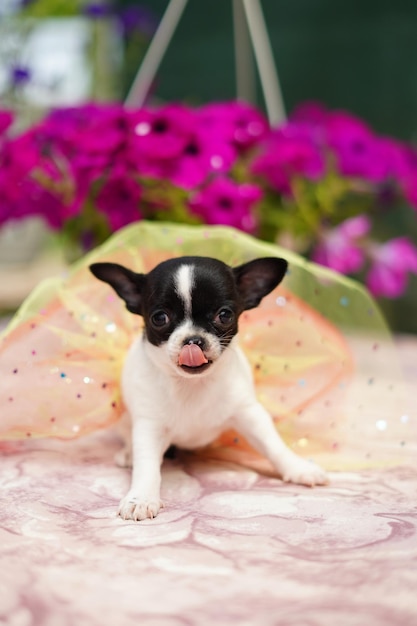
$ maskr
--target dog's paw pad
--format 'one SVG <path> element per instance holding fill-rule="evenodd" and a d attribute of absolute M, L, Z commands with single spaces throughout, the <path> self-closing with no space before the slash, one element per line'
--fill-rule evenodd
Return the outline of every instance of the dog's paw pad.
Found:
<path fill-rule="evenodd" d="M 328 476 L 324 470 L 314 463 L 297 457 L 296 459 L 291 461 L 284 469 L 282 473 L 282 478 L 284 482 L 294 483 L 310 487 L 327 485 L 329 482 Z"/>
<path fill-rule="evenodd" d="M 127 520 L 141 521 L 147 519 L 153 519 L 158 513 L 163 506 L 162 502 L 157 499 L 153 499 L 145 500 L 138 497 L 126 496 L 119 505 L 118 514 L 122 519 Z"/>

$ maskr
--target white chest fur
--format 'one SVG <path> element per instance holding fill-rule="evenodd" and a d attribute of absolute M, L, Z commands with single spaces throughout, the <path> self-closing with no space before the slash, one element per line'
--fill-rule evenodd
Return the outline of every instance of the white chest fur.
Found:
<path fill-rule="evenodd" d="M 254 392 L 250 369 L 243 354 L 234 340 L 218 361 L 211 366 L 206 375 L 185 377 L 178 375 L 171 367 L 160 367 L 159 356 L 160 347 L 156 348 L 139 338 L 132 346 L 127 356 L 124 368 L 122 385 L 124 400 L 134 421 L 145 420 L 154 428 L 159 429 L 168 444 L 174 444 L 184 448 L 197 448 L 208 444 L 223 431 L 232 425 L 233 417 L 242 405 L 253 400 Z"/>

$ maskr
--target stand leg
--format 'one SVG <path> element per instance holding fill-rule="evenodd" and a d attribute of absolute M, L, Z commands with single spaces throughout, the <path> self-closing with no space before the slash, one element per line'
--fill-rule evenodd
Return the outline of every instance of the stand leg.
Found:
<path fill-rule="evenodd" d="M 243 7 L 242 0 L 233 0 L 233 22 L 234 30 L 235 52 L 236 84 L 236 92 L 237 98 L 251 103 L 256 105 L 256 90 L 254 60 L 252 47 L 245 12 Z"/>
<path fill-rule="evenodd" d="M 264 95 L 267 112 L 270 124 L 275 125 L 283 122 L 286 118 L 285 109 L 278 78 L 274 62 L 272 50 L 261 6 L 259 0 L 242 0 L 248 25 Z"/>
<path fill-rule="evenodd" d="M 163 57 L 168 47 L 188 0 L 170 0 L 170 1 L 156 32 L 151 42 L 125 101 L 126 107 L 136 108 L 141 107 L 144 103 Z"/>

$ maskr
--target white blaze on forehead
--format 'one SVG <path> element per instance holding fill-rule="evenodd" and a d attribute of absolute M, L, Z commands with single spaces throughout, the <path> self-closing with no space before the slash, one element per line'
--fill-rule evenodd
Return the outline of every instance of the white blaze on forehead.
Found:
<path fill-rule="evenodd" d="M 177 271 L 174 278 L 176 292 L 183 302 L 186 316 L 190 316 L 192 308 L 192 292 L 194 285 L 194 267 L 191 265 L 181 265 Z"/>

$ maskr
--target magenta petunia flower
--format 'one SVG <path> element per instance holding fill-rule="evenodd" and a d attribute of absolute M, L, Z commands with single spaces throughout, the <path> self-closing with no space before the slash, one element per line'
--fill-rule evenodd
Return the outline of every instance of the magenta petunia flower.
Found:
<path fill-rule="evenodd" d="M 50 152 L 53 147 L 52 157 L 63 160 L 66 164 L 67 176 L 73 181 L 74 195 L 71 201 L 63 204 L 63 211 L 66 219 L 79 213 L 93 186 L 121 159 L 127 143 L 128 128 L 123 107 L 117 104 L 88 104 L 83 106 L 58 109 L 50 113 L 43 123 L 37 127 L 37 140 L 42 152 Z"/>
<path fill-rule="evenodd" d="M 410 146 L 399 141 L 384 137 L 383 142 L 384 147 L 389 159 L 390 167 L 392 178 L 396 181 L 399 188 L 413 208 L 417 209 L 417 150 Z"/>
<path fill-rule="evenodd" d="M 33 183 L 29 186 L 31 172 L 37 167 L 40 160 L 40 155 L 33 138 L 33 134 L 28 132 L 12 141 L 6 142 L 3 146 L 0 155 L 0 194 L 1 220 L 5 221 L 8 219 L 17 219 L 31 213 L 36 213 L 32 200 L 32 193 L 27 193 L 33 189 Z"/>
<path fill-rule="evenodd" d="M 324 127 L 328 117 L 329 112 L 323 104 L 313 101 L 307 101 L 297 106 L 291 114 L 289 119 L 296 124 L 303 124 L 303 125 Z"/>
<path fill-rule="evenodd" d="M 171 104 L 157 109 L 141 109 L 131 112 L 127 111 L 127 121 L 129 126 L 132 156 L 138 158 L 138 163 L 145 167 L 147 162 L 151 164 L 175 158 L 181 154 L 188 142 L 196 125 L 194 112 L 185 106 L 177 104 Z"/>
<path fill-rule="evenodd" d="M 254 159 L 251 168 L 253 173 L 266 179 L 270 185 L 280 193 L 291 194 L 291 180 L 296 176 L 303 176 L 312 180 L 318 180 L 324 173 L 324 161 L 320 150 L 308 131 L 305 127 L 289 123 L 272 133 L 264 145 L 264 149 L 258 157 Z"/>
<path fill-rule="evenodd" d="M 23 205 L 21 213 L 22 216 L 31 214 L 38 215 L 44 218 L 49 226 L 54 230 L 58 230 L 62 228 L 65 221 L 63 213 L 63 203 L 62 198 L 43 187 L 39 184 L 29 180 L 22 184 L 22 192 L 30 203 L 31 208 L 28 212 Z"/>
<path fill-rule="evenodd" d="M 56 195 L 36 182 L 27 177 L 20 179 L 16 186 L 13 193 L 11 193 L 10 179 L 7 181 L 7 173 L 0 172 L 0 224 L 10 220 L 16 220 L 32 215 L 37 215 L 45 219 L 51 228 L 56 229 L 62 228 L 64 222 L 62 212 L 62 200 Z"/>
<path fill-rule="evenodd" d="M 262 192 L 260 188 L 255 185 L 249 184 L 238 184 L 227 178 L 219 176 L 197 193 L 194 196 L 190 201 L 190 207 L 195 214 L 203 218 L 204 222 L 210 224 L 219 224 L 231 226 L 238 228 L 247 232 L 253 232 L 256 226 L 256 223 L 253 211 L 255 205 L 262 197 Z"/>
<path fill-rule="evenodd" d="M 362 268 L 365 258 L 364 252 L 360 245 L 360 239 L 364 237 L 370 230 L 370 222 L 366 216 L 362 215 L 347 220 L 337 227 L 322 233 L 319 243 L 313 252 L 312 258 L 315 262 L 333 269 L 344 274 L 354 273 L 358 271 Z"/>
<path fill-rule="evenodd" d="M 140 174 L 168 180 L 174 184 L 187 189 L 192 189 L 204 182 L 209 174 L 228 171 L 236 158 L 236 153 L 222 135 L 208 132 L 199 121 L 195 112 L 180 105 L 171 105 L 155 111 L 142 110 L 130 115 L 129 122 L 132 129 L 132 136 L 128 151 L 128 159 Z"/>
<path fill-rule="evenodd" d="M 376 296 L 384 296 L 390 298 L 396 298 L 403 294 L 408 284 L 408 274 L 413 273 L 417 274 L 417 248 L 405 237 L 400 237 L 392 240 L 382 245 L 374 244 L 371 249 L 370 254 L 372 261 L 372 266 L 366 278 L 366 282 L 372 293 Z"/>
<path fill-rule="evenodd" d="M 329 114 L 325 123 L 326 142 L 336 156 L 338 168 L 343 175 L 357 177 L 362 177 L 372 182 L 382 182 L 389 176 L 389 162 L 383 143 L 380 138 L 373 134 L 369 127 L 361 120 L 347 113 L 341 112 L 334 112 Z"/>
<path fill-rule="evenodd" d="M 247 103 L 236 101 L 220 102 L 209 104 L 201 108 L 198 112 L 198 119 L 203 128 L 211 134 L 215 134 L 221 139 L 228 142 L 236 150 L 240 153 L 252 147 L 257 144 L 265 138 L 269 132 L 269 125 L 267 119 L 259 110 Z"/>
<path fill-rule="evenodd" d="M 175 161 L 171 163 L 166 174 L 168 179 L 175 184 L 186 189 L 193 189 L 204 183 L 208 176 L 217 173 L 221 173 L 229 171 L 236 158 L 236 154 L 231 146 L 214 135 L 209 135 L 204 131 L 200 130 L 192 136 L 182 152 Z"/>
<path fill-rule="evenodd" d="M 111 151 L 118 148 L 125 135 L 126 129 L 124 121 L 124 111 L 122 105 L 114 104 L 87 104 L 82 106 L 57 109 L 51 112 L 39 127 L 44 133 L 45 137 L 58 143 L 66 154 L 73 156 L 74 150 L 81 147 L 87 151 L 92 153 L 104 150 Z"/>
<path fill-rule="evenodd" d="M 297 177 L 311 181 L 308 190 L 319 194 L 340 178 L 340 191 L 369 194 L 376 200 L 375 207 L 388 208 L 401 198 L 417 209 L 417 150 L 402 142 L 375 135 L 365 122 L 348 113 L 330 110 L 314 102 L 300 105 L 285 124 L 271 130 L 264 115 L 246 102 L 214 102 L 196 109 L 178 103 L 132 111 L 119 104 L 89 104 L 52 111 L 30 129 L 11 139 L 7 130 L 12 122 L 12 113 L 0 110 L 0 222 L 29 215 L 43 215 L 53 228 L 62 228 L 74 217 L 81 226 L 85 221 L 85 233 L 93 238 L 96 233 L 88 230 L 91 207 L 105 215 L 112 231 L 141 217 L 141 206 L 163 206 L 164 212 L 179 201 L 181 210 L 172 214 L 175 219 L 182 212 L 187 197 L 189 212 L 209 224 L 226 224 L 256 234 L 258 215 L 262 231 L 269 225 L 267 212 L 273 211 L 273 197 L 279 204 L 292 197 Z M 349 202 L 339 202 L 339 226 L 323 228 L 317 241 L 315 222 L 311 226 L 315 261 L 344 273 L 355 273 L 370 261 L 368 283 L 375 294 L 396 297 L 405 289 L 409 272 L 417 272 L 417 249 L 404 237 L 379 246 L 369 239 L 370 220 L 364 215 L 342 221 L 349 210 Z M 340 177 L 326 179 L 326 167 L 336 164 Z M 147 177 L 157 179 L 163 187 L 160 197 Z M 259 213 L 256 206 L 266 192 L 267 198 Z M 277 225 L 271 227 L 271 237 L 281 234 Z M 297 224 L 289 224 L 290 234 L 297 234 Z M 324 212 L 319 218 L 327 225 Z"/>
<path fill-rule="evenodd" d="M 13 122 L 14 118 L 14 115 L 12 111 L 4 110 L 0 110 L 0 135 L 1 135 L 10 127 Z"/>
<path fill-rule="evenodd" d="M 297 107 L 290 117 L 290 121 L 299 126 L 309 130 L 310 135 L 323 151 L 333 153 L 336 158 L 336 163 L 341 174 L 348 176 L 363 178 L 373 183 L 379 183 L 396 176 L 398 168 L 404 159 L 399 148 L 401 142 L 394 142 L 374 134 L 366 123 L 353 115 L 343 111 L 328 111 L 321 103 L 311 102 L 306 102 Z"/>
<path fill-rule="evenodd" d="M 111 229 L 116 230 L 124 226 L 141 218 L 140 207 L 140 202 L 142 194 L 142 190 L 132 174 L 122 166 L 116 166 L 98 194 L 96 201 L 98 209 L 107 216 Z"/>

